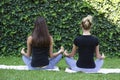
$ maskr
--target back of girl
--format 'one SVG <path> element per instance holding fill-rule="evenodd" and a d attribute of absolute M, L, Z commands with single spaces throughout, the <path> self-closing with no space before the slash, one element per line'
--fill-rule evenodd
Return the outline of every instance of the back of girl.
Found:
<path fill-rule="evenodd" d="M 93 36 L 93 34 L 92 36 L 90 32 L 92 25 L 92 16 L 88 15 L 88 16 L 82 19 L 81 26 L 83 33 L 82 35 L 75 38 L 74 41 L 72 52 L 69 55 L 66 50 L 64 53 L 67 57 L 66 58 L 66 62 L 71 69 L 76 71 L 89 72 L 95 72 L 99 70 L 102 66 L 103 64 L 103 60 L 104 56 L 101 56 L 100 52 L 99 54 L 99 43 L 98 38 Z M 74 60 L 72 57 L 75 55 L 76 51 L 77 50 L 78 50 L 79 56 L 78 55 L 78 60 Z M 94 61 L 94 52 L 97 58 L 98 59 Z"/>
<path fill-rule="evenodd" d="M 38 17 L 35 22 L 34 29 L 33 30 L 31 38 L 32 36 L 32 45 L 31 43 L 32 49 L 32 59 L 31 66 L 36 67 L 44 66 L 49 64 L 48 55 L 49 57 L 50 42 L 50 35 L 48 31 L 45 19 L 42 17 Z"/>
<path fill-rule="evenodd" d="M 38 17 L 35 22 L 34 24 L 34 28 L 31 36 L 28 37 L 27 42 L 27 52 L 25 52 L 24 47 L 21 51 L 22 56 L 23 55 L 22 57 L 25 64 L 27 65 L 30 70 L 34 70 L 53 69 L 58 62 L 59 62 L 62 57 L 62 54 L 61 54 L 64 50 L 64 49 L 62 46 L 61 48 L 58 52 L 54 53 L 53 52 L 53 41 L 52 36 L 50 36 L 47 26 L 45 19 L 42 17 Z"/>

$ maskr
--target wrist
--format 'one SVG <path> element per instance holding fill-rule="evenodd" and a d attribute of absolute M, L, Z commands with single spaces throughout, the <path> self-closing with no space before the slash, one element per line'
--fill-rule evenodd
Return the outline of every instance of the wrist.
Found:
<path fill-rule="evenodd" d="M 66 55 L 64 56 L 69 57 L 69 54 L 67 53 L 64 54 Z"/>
<path fill-rule="evenodd" d="M 99 57 L 97 58 L 99 59 L 105 59 L 101 56 Z"/>
<path fill-rule="evenodd" d="M 58 51 L 57 54 L 60 54 L 61 52 L 62 51 Z"/>
<path fill-rule="evenodd" d="M 21 53 L 24 55 L 27 53 L 23 52 Z"/>

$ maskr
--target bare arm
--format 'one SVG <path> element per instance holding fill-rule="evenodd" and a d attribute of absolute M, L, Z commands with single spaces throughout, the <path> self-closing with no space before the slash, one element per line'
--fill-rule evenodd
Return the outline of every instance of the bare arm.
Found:
<path fill-rule="evenodd" d="M 56 56 L 60 54 L 64 51 L 64 48 L 62 46 L 61 48 L 58 52 L 54 53 L 53 52 L 53 38 L 51 36 L 50 48 L 50 56 L 51 58 Z"/>
<path fill-rule="evenodd" d="M 96 46 L 95 50 L 96 56 L 98 59 L 104 59 L 105 57 L 105 56 L 100 54 L 99 50 L 99 46 L 100 45 Z"/>
<path fill-rule="evenodd" d="M 31 49 L 32 37 L 30 35 L 27 40 L 27 54 L 24 49 L 25 48 L 22 48 L 21 53 L 22 54 L 25 56 L 30 57 L 31 55 Z"/>
<path fill-rule="evenodd" d="M 72 52 L 69 54 L 68 55 L 67 50 L 65 50 L 64 55 L 68 57 L 73 57 L 75 55 L 76 51 L 78 48 L 78 47 L 73 44 Z"/>

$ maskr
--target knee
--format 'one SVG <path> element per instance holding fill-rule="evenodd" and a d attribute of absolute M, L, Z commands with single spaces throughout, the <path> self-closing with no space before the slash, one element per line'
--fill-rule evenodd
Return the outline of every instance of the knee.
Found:
<path fill-rule="evenodd" d="M 26 56 L 23 55 L 22 58 L 23 60 L 26 59 Z"/>
<path fill-rule="evenodd" d="M 59 54 L 58 57 L 61 58 L 62 58 L 62 54 Z"/>
<path fill-rule="evenodd" d="M 55 57 L 54 58 L 60 59 L 62 58 L 62 54 L 60 54 Z M 52 58 L 52 59 L 53 59 L 53 58 Z"/>
<path fill-rule="evenodd" d="M 69 57 L 65 57 L 65 61 L 68 61 L 72 58 Z"/>
<path fill-rule="evenodd" d="M 65 61 L 69 60 L 68 59 L 68 57 L 65 57 Z"/>
<path fill-rule="evenodd" d="M 28 59 L 28 60 L 32 58 L 30 57 L 28 57 L 23 55 L 22 58 L 23 60 Z"/>
<path fill-rule="evenodd" d="M 65 57 L 65 60 L 69 60 L 73 59 L 73 57 Z"/>
<path fill-rule="evenodd" d="M 99 63 L 104 63 L 104 60 L 102 59 L 97 59 L 96 62 Z"/>
<path fill-rule="evenodd" d="M 61 57 L 62 57 L 62 54 L 57 55 Z"/>

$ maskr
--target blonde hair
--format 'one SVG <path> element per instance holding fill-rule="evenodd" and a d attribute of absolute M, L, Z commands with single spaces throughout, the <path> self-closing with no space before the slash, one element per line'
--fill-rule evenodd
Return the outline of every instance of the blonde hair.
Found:
<path fill-rule="evenodd" d="M 83 18 L 82 21 L 81 25 L 83 29 L 84 28 L 85 30 L 89 30 L 91 28 L 92 22 L 92 18 L 94 18 L 90 15 L 88 15 L 88 16 Z"/>

